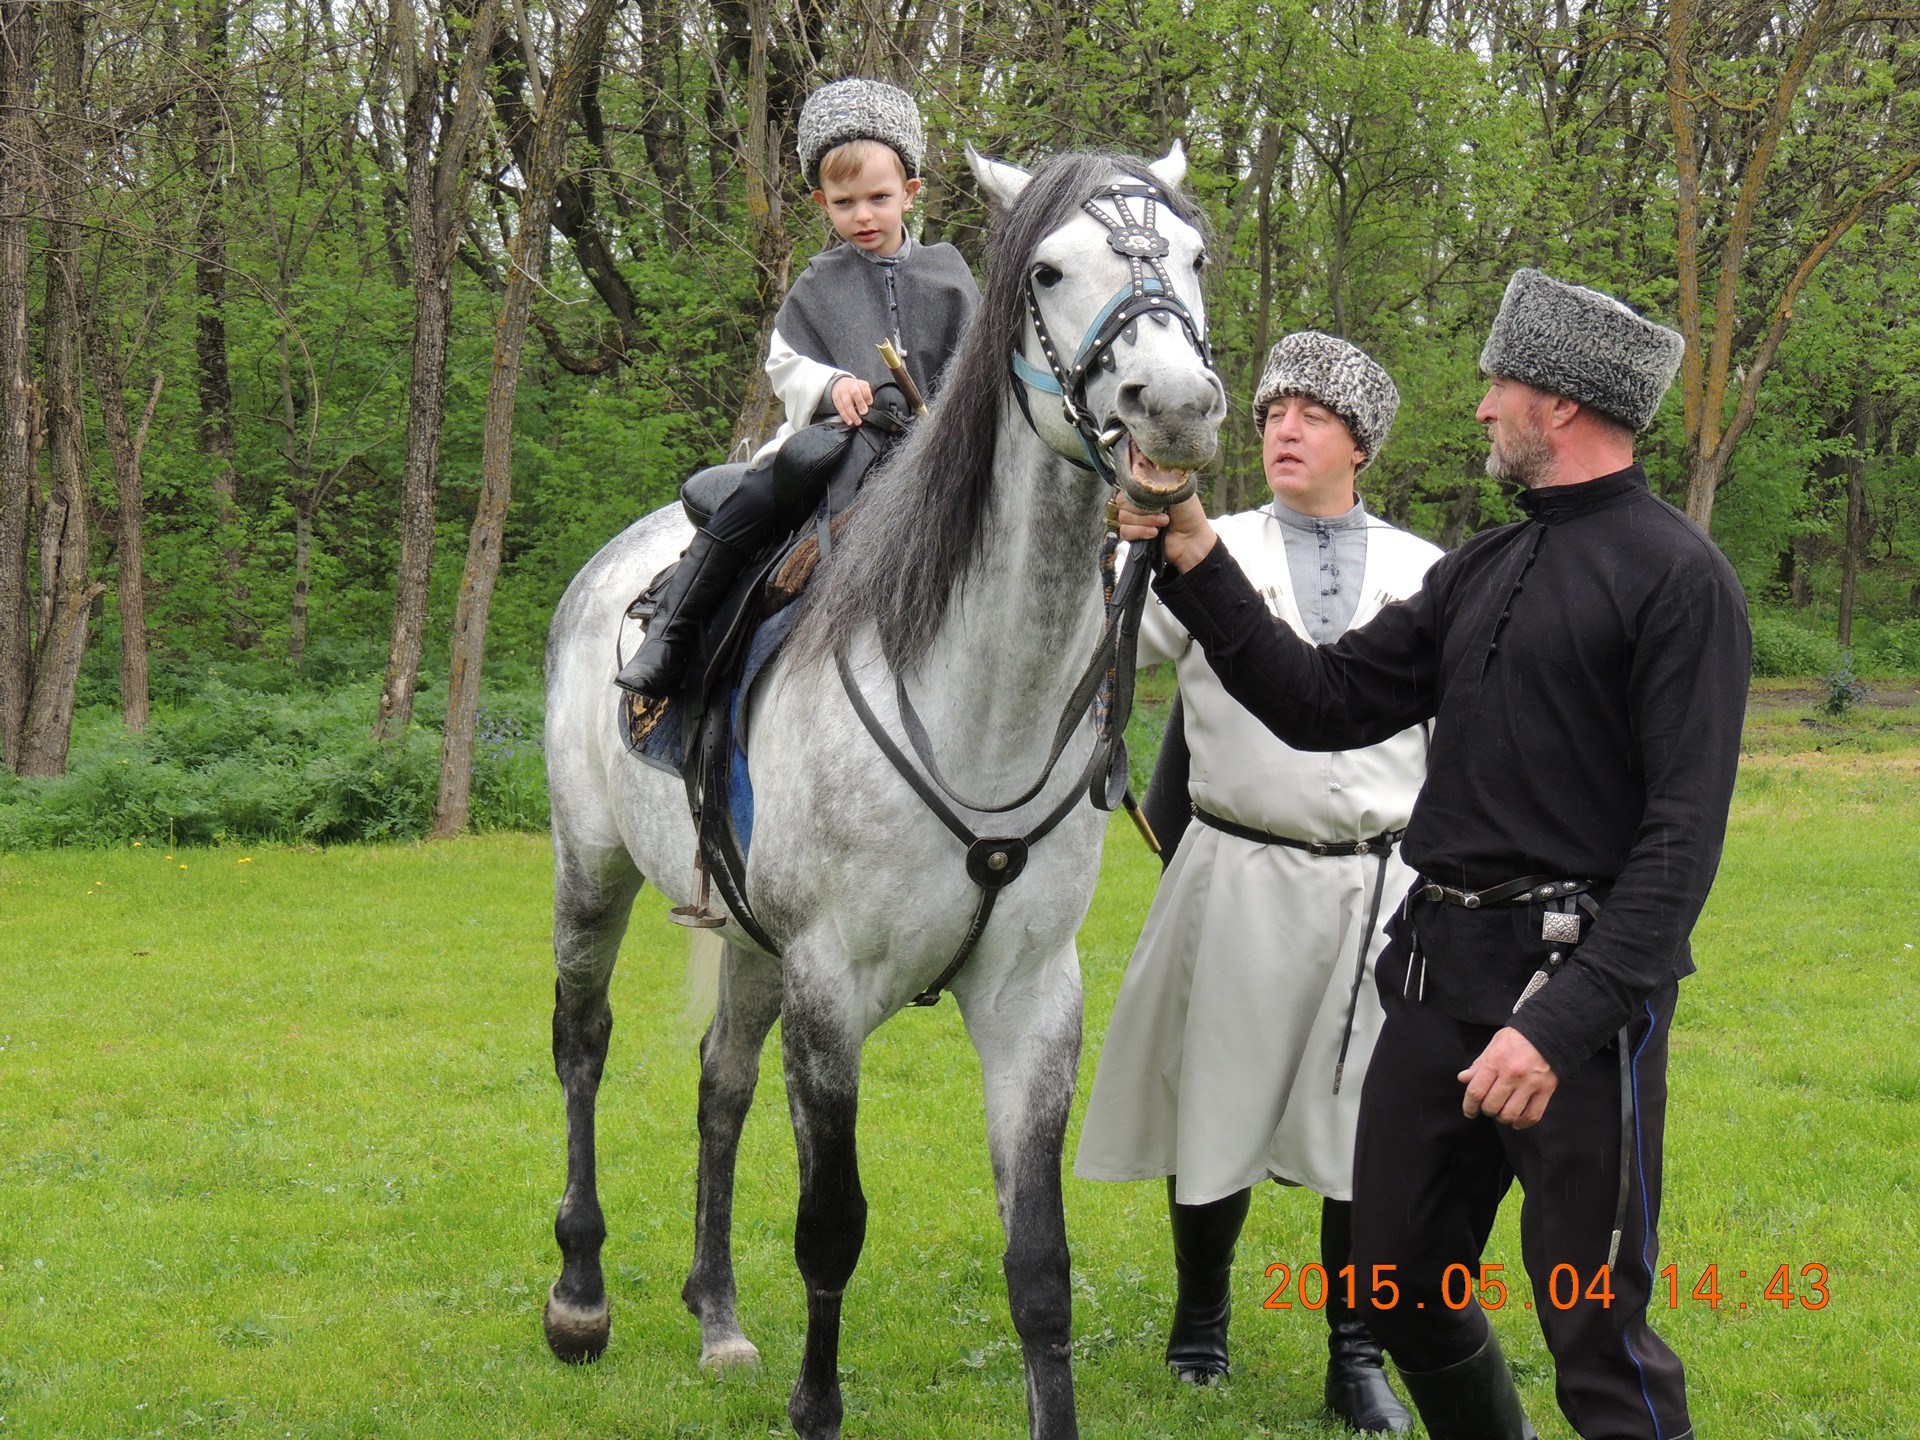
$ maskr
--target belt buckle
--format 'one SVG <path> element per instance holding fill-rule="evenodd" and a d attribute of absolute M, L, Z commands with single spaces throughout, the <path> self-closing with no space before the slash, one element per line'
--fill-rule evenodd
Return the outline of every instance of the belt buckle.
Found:
<path fill-rule="evenodd" d="M 1577 913 L 1548 911 L 1542 915 L 1542 938 L 1544 942 L 1577 944 L 1580 937 L 1580 921 Z"/>

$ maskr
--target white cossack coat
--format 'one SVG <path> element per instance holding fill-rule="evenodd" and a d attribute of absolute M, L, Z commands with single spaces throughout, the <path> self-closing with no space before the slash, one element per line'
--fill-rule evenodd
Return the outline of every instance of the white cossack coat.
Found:
<path fill-rule="evenodd" d="M 1387 921 L 1414 878 L 1396 850 L 1387 865 L 1379 911 L 1369 942 L 1340 1089 L 1334 1092 L 1335 1071 L 1354 988 L 1359 942 L 1382 870 L 1377 857 L 1326 857 L 1235 837 L 1194 820 L 1165 872 L 1121 987 L 1103 1046 L 1075 1160 L 1075 1175 L 1104 1181 L 1176 1176 L 1179 1204 L 1209 1203 L 1269 1177 L 1348 1201 L 1361 1082 L 1382 1020 L 1372 972 Z M 1282 743 L 1224 691 L 1198 645 L 1155 597 L 1142 618 L 1139 663 L 1175 660 L 1191 756 L 1190 797 L 1216 815 L 1265 832 L 1305 840 L 1357 840 L 1404 828 L 1425 773 L 1427 734 L 1420 726 L 1365 749 L 1327 753 L 1298 752 Z M 1265 508 L 1215 520 L 1216 530 L 1274 613 L 1304 636 L 1279 521 Z M 1440 549 L 1369 515 L 1364 575 L 1353 626 L 1417 590 Z"/>

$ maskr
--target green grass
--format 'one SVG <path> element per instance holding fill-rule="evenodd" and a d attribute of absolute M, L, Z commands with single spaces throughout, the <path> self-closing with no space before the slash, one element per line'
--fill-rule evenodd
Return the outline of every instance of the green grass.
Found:
<path fill-rule="evenodd" d="M 544 837 L 499 835 L 434 847 L 53 851 L 0 862 L 0 1436 L 779 1436 L 804 1312 L 790 1251 L 796 1168 L 774 1053 L 743 1142 L 736 1241 L 743 1320 L 768 1359 L 763 1375 L 712 1383 L 698 1375 L 696 1329 L 677 1299 L 690 1248 L 696 1074 L 692 1040 L 679 1017 L 683 938 L 644 897 L 615 984 L 616 1028 L 599 1117 L 615 1339 L 601 1364 L 570 1370 L 546 1355 L 537 1315 L 557 1263 L 549 1229 L 562 1178 L 561 1114 L 549 1060 L 548 851 Z M 1746 768 L 1721 883 L 1696 938 L 1701 973 L 1684 986 L 1675 1043 L 1664 1248 L 1686 1278 L 1679 1308 L 1655 1319 L 1691 1366 L 1699 1433 L 1721 1440 L 1917 1435 L 1920 1078 L 1911 999 L 1920 971 L 1920 774 L 1912 757 L 1760 756 Z M 897 1016 L 867 1047 L 861 1163 L 873 1210 L 842 1349 L 850 1438 L 1024 1434 L 1022 1375 L 1005 1303 L 977 1067 L 951 1004 Z M 1317 1205 L 1269 1186 L 1257 1195 L 1238 1270 L 1234 1380 L 1213 1394 L 1175 1389 L 1157 1359 L 1172 1288 L 1160 1187 L 1067 1182 L 1080 1414 L 1087 1436 L 1337 1436 L 1318 1406 L 1324 1330 L 1315 1316 L 1262 1309 L 1265 1265 L 1314 1258 Z M 1154 877 L 1153 864 L 1119 819 L 1081 951 L 1089 1000 L 1081 1095 Z M 1567 1440 L 1519 1266 L 1510 1202 L 1488 1259 L 1507 1263 L 1515 1294 L 1497 1320 L 1544 1440 Z M 1818 1312 L 1759 1301 L 1780 1264 L 1826 1266 L 1831 1302 Z M 1714 1312 L 1685 1293 L 1715 1263 L 1729 1304 Z"/>

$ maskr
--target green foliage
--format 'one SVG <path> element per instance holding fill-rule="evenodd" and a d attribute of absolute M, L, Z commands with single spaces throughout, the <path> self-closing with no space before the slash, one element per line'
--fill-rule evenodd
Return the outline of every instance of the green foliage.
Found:
<path fill-rule="evenodd" d="M 1858 648 L 1863 673 L 1898 676 L 1920 676 L 1920 619 L 1909 619 L 1875 627 L 1867 641 Z"/>
<path fill-rule="evenodd" d="M 1751 617 L 1754 647 L 1753 673 L 1758 677 L 1810 678 L 1820 675 L 1834 664 L 1838 655 L 1838 645 L 1828 637 L 1809 632 L 1784 616 L 1756 610 Z"/>
<path fill-rule="evenodd" d="M 0 850 L 126 844 L 202 845 L 263 840 L 323 843 L 421 838 L 429 828 L 438 785 L 440 732 L 418 722 L 401 742 L 379 747 L 368 738 L 377 682 L 358 682 L 327 691 L 303 686 L 246 689 L 216 675 L 204 678 L 190 694 L 158 705 L 145 735 L 128 737 L 113 715 L 96 711 L 78 726 L 75 759 L 64 777 L 30 781 L 0 775 Z M 548 816 L 537 687 L 494 694 L 483 714 L 475 761 L 472 823 L 476 829 L 544 829 Z M 430 694 L 423 696 L 423 713 L 439 714 Z"/>

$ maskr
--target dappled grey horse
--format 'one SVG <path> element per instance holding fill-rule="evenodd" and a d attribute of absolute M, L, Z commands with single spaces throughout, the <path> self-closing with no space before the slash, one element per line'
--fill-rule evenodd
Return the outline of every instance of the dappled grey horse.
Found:
<path fill-rule="evenodd" d="M 1211 458 L 1226 396 L 1206 360 L 1200 284 L 1204 245 L 1177 190 L 1186 165 L 1179 148 L 1153 164 L 1113 156 L 1060 156 L 1034 174 L 968 154 L 998 216 L 982 305 L 934 407 L 871 480 L 814 585 L 786 651 L 758 686 L 748 731 L 755 811 L 745 895 L 777 956 L 728 922 L 715 1015 L 702 1043 L 694 1261 L 682 1297 L 701 1325 L 703 1368 L 758 1360 L 736 1317 L 730 1217 L 737 1146 L 769 1028 L 783 1016 L 783 1059 L 801 1172 L 794 1248 L 808 1298 L 807 1340 L 788 1415 L 806 1440 L 839 1435 L 842 1402 L 836 1373 L 841 1303 L 866 1230 L 854 1135 L 861 1047 L 870 1032 L 941 978 L 972 932 L 977 943 L 949 984 L 981 1061 L 1011 1310 L 1025 1362 L 1032 1436 L 1075 1436 L 1068 1266 L 1060 1155 L 1081 1044 L 1081 986 L 1074 939 L 1095 887 L 1105 819 L 1086 796 L 1096 724 L 1072 715 L 1106 626 L 1098 562 L 1111 469 L 1144 507 L 1178 497 L 1139 489 L 1128 455 L 1187 472 Z M 644 880 L 687 903 L 696 838 L 679 780 L 628 755 L 616 722 L 614 655 L 626 603 L 690 538 L 677 504 L 645 517 L 604 548 L 570 584 L 549 634 L 546 726 L 556 867 L 554 1053 L 568 1121 L 568 1177 L 555 1228 L 564 1264 L 546 1305 L 546 1337 L 561 1359 L 592 1360 L 606 1348 L 611 1322 L 599 1259 L 606 1228 L 596 1193 L 594 1111 L 612 1024 L 607 988 L 632 904 Z M 919 716 L 915 747 L 937 766 L 942 804 L 977 835 L 1036 836 L 981 928 L 983 883 L 1004 880 L 1008 849 L 970 848 L 920 794 L 936 783 L 925 769 L 910 784 L 857 714 L 852 693 L 904 756 L 903 701 Z"/>

